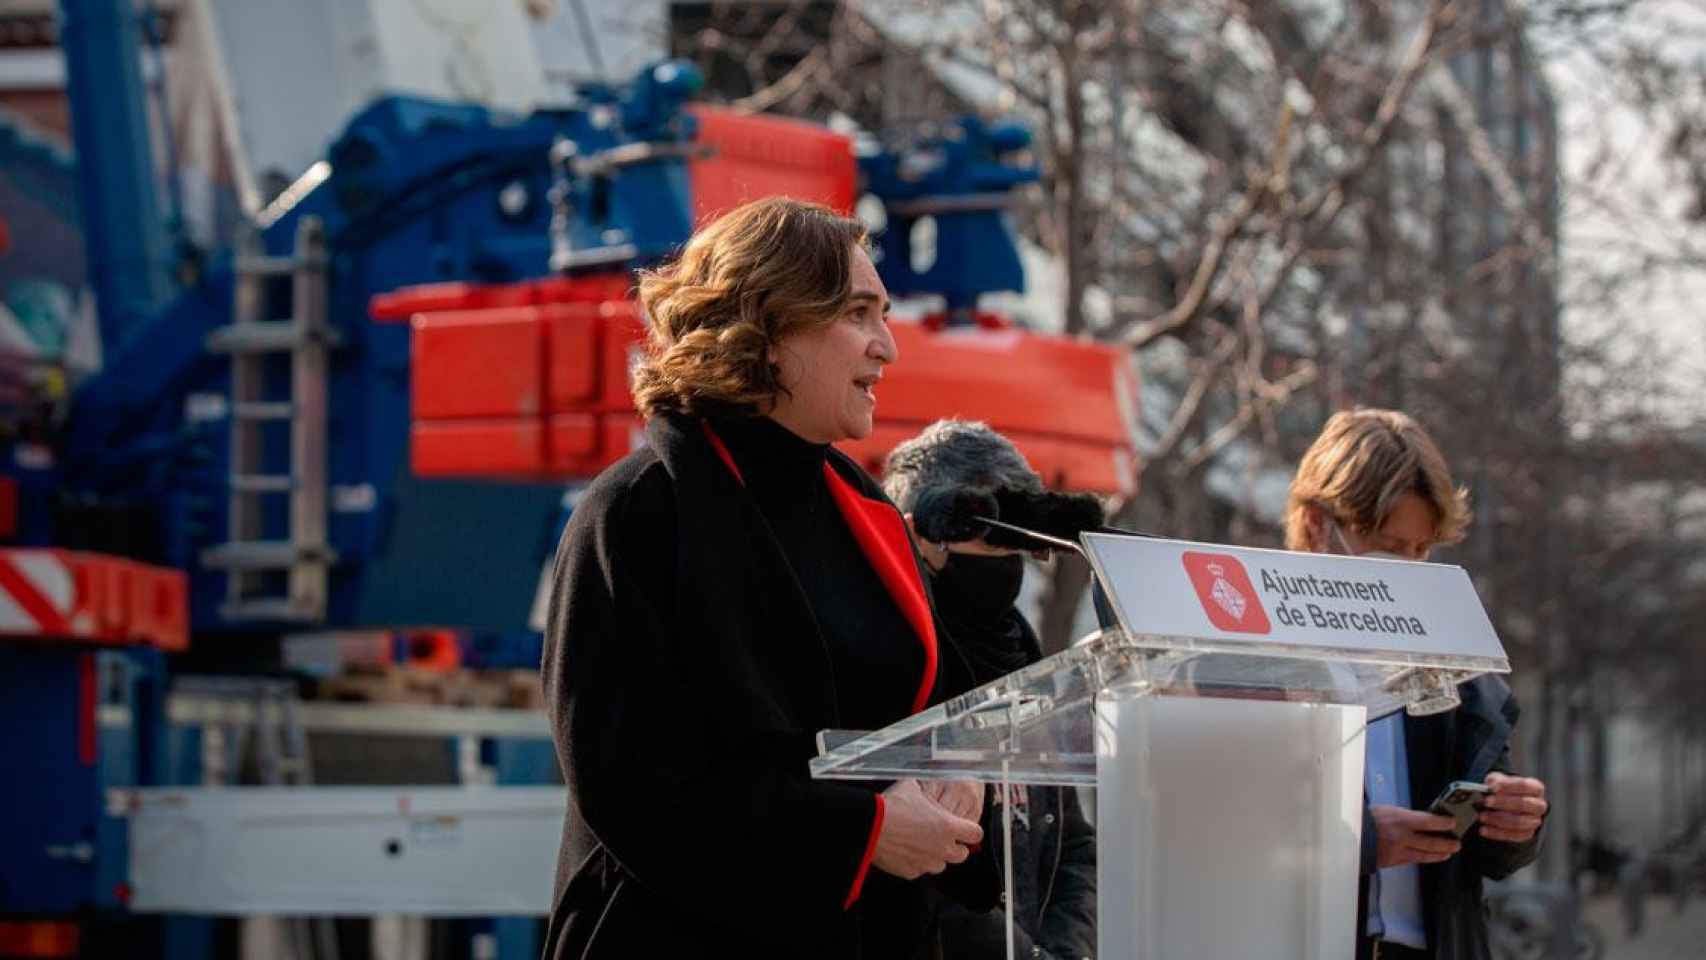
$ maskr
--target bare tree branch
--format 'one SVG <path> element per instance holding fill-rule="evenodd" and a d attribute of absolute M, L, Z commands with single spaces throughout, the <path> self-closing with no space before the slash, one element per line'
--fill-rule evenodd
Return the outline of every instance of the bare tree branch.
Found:
<path fill-rule="evenodd" d="M 1314 383 L 1318 375 L 1316 365 L 1305 362 L 1279 381 L 1264 385 L 1260 392 L 1260 399 L 1250 398 L 1243 403 L 1235 416 L 1219 427 L 1172 468 L 1175 475 L 1186 476 L 1193 474 L 1240 436 L 1262 407 L 1282 405 L 1294 393 Z"/>

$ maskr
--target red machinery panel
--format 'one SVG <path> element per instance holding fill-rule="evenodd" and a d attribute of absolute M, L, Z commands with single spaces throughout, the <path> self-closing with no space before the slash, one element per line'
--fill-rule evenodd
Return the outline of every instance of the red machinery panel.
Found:
<path fill-rule="evenodd" d="M 134 573 L 131 583 L 130 632 L 142 642 L 168 652 L 179 652 L 189 649 L 189 623 L 187 574 L 182 571 L 134 564 Z"/>
<path fill-rule="evenodd" d="M 919 324 L 897 322 L 892 325 L 900 359 L 886 370 L 878 392 L 878 416 L 883 422 L 902 421 L 922 425 L 945 416 L 985 420 L 1004 432 L 1047 436 L 1109 446 L 1130 445 L 1133 426 L 1124 397 L 1132 397 L 1135 386 L 1125 355 L 1109 345 L 1030 333 L 1017 329 L 950 328 L 934 333 Z"/>
<path fill-rule="evenodd" d="M 537 417 L 441 420 L 415 420 L 411 428 L 411 467 L 420 476 L 478 476 L 508 478 L 524 478 L 544 475 L 546 471 L 545 422 Z"/>
<path fill-rule="evenodd" d="M 601 382 L 597 409 L 604 414 L 620 414 L 625 418 L 632 418 L 634 411 L 630 387 L 632 370 L 643 354 L 646 333 L 638 303 L 631 301 L 618 301 L 601 306 L 601 316 L 604 332 L 600 360 Z"/>
<path fill-rule="evenodd" d="M 454 300 L 433 289 L 414 302 L 443 306 L 414 314 L 412 466 L 419 475 L 570 480 L 589 478 L 644 441 L 630 394 L 630 370 L 643 349 L 644 335 L 636 303 L 626 299 L 594 301 L 588 295 L 627 289 L 604 278 L 522 285 L 527 293 L 468 290 Z M 1136 386 L 1125 354 L 1107 345 L 1027 333 L 990 314 L 974 329 L 940 329 L 931 321 L 893 323 L 901 358 L 887 370 L 878 394 L 878 425 L 872 437 L 842 447 L 875 473 L 890 449 L 937 418 L 949 416 L 984 420 L 1013 439 L 1045 480 L 1059 488 L 1129 495 L 1135 487 L 1136 459 L 1131 444 Z M 411 302 L 409 290 L 390 296 L 391 306 Z M 469 303 L 500 304 L 482 309 Z"/>
<path fill-rule="evenodd" d="M 599 397 L 601 348 L 605 323 L 603 304 L 552 304 L 539 308 L 543 346 L 546 408 L 552 412 L 582 409 Z"/>
<path fill-rule="evenodd" d="M 395 292 L 371 305 L 376 320 L 410 319 L 413 414 L 411 460 L 415 473 L 426 476 L 479 476 L 527 479 L 591 476 L 632 450 L 636 419 L 628 387 L 629 372 L 644 339 L 636 303 L 624 298 L 629 286 L 626 276 L 571 279 L 559 278 L 497 290 L 450 284 Z"/>
<path fill-rule="evenodd" d="M 537 306 L 450 310 L 427 314 L 416 320 L 411 343 L 411 400 L 415 419 L 478 418 L 540 415 L 545 409 L 545 340 Z"/>
<path fill-rule="evenodd" d="M 746 201 L 768 196 L 782 195 L 818 202 L 845 213 L 853 210 L 859 176 L 850 138 L 815 125 L 773 116 L 742 114 L 711 107 L 695 106 L 688 109 L 699 121 L 698 141 L 712 148 L 710 155 L 689 163 L 694 223 L 699 225 Z"/>

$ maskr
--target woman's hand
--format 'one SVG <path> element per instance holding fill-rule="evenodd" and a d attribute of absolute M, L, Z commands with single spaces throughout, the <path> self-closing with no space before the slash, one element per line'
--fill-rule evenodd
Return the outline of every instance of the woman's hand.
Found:
<path fill-rule="evenodd" d="M 885 813 L 872 863 L 884 872 L 909 880 L 928 874 L 939 874 L 948 864 L 964 862 L 972 847 L 982 842 L 983 831 L 975 821 L 956 815 L 924 793 L 917 781 L 903 780 L 884 791 Z M 979 786 L 979 804 L 981 809 L 981 790 Z"/>
<path fill-rule="evenodd" d="M 921 789 L 925 795 L 956 816 L 976 822 L 981 820 L 985 787 L 978 781 L 950 781 L 932 780 L 920 783 Z"/>

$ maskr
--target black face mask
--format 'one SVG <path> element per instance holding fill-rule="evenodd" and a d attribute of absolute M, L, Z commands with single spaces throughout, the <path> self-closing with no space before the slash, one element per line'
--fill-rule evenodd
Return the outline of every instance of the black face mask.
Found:
<path fill-rule="evenodd" d="M 945 618 L 980 627 L 998 626 L 1015 605 L 1023 581 L 1024 559 L 1021 555 L 990 556 L 950 553 L 944 567 L 932 577 L 935 598 Z"/>

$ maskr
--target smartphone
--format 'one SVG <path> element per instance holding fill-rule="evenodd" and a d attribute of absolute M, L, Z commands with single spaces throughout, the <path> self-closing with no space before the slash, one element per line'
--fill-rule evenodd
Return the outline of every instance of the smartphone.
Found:
<path fill-rule="evenodd" d="M 1491 789 L 1481 782 L 1455 781 L 1447 785 L 1429 807 L 1429 813 L 1451 817 L 1456 821 L 1452 833 L 1459 838 L 1463 837 L 1476 822 L 1479 811 L 1475 804 L 1477 800 L 1491 794 Z"/>

